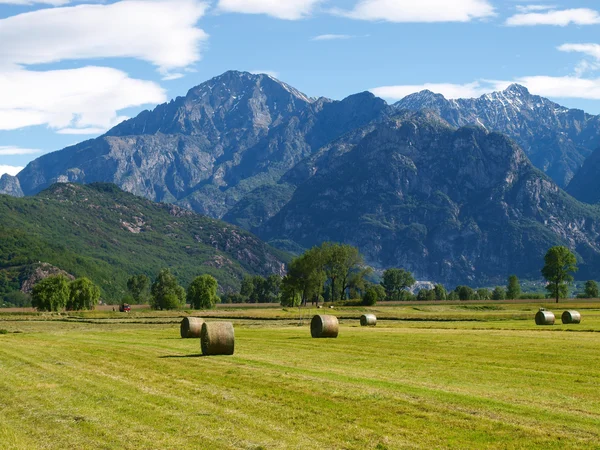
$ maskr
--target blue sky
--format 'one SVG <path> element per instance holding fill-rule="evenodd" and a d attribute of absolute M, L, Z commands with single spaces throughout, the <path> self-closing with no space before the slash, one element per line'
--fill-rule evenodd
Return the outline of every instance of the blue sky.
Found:
<path fill-rule="evenodd" d="M 0 0 L 0 173 L 14 173 L 40 155 L 98 136 L 121 120 L 179 95 L 185 95 L 188 89 L 230 69 L 270 73 L 311 96 L 339 99 L 369 89 L 391 102 L 425 87 L 451 98 L 476 96 L 506 87 L 510 82 L 520 82 L 534 92 L 566 105 L 600 115 L 600 7 L 596 1 L 427 0 L 151 0 L 91 1 L 48 0 Z"/>

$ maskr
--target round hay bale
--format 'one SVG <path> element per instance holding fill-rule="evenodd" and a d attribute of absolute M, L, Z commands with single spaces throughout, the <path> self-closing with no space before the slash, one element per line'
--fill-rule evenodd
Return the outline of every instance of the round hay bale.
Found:
<path fill-rule="evenodd" d="M 555 316 L 551 311 L 547 311 L 546 310 L 542 311 L 538 311 L 535 316 L 535 321 L 536 325 L 554 325 L 555 321 Z"/>
<path fill-rule="evenodd" d="M 229 322 L 213 322 L 209 323 L 205 322 L 202 325 L 200 340 L 202 355 L 232 355 L 234 352 L 234 342 L 235 340 L 233 324 Z"/>
<path fill-rule="evenodd" d="M 195 317 L 185 317 L 181 322 L 180 326 L 180 330 L 181 338 L 199 338 L 201 333 L 202 325 L 205 321 L 203 319 Z"/>
<path fill-rule="evenodd" d="M 336 316 L 326 315 L 315 315 L 311 322 L 311 336 L 314 338 L 337 338 L 339 331 L 339 324 L 338 320 Z"/>
<path fill-rule="evenodd" d="M 581 321 L 581 314 L 577 311 L 572 310 L 568 310 L 563 312 L 561 317 L 563 325 L 564 324 L 579 324 Z"/>
<path fill-rule="evenodd" d="M 376 326 L 377 322 L 377 317 L 373 314 L 362 314 L 360 318 L 360 322 L 361 326 Z"/>

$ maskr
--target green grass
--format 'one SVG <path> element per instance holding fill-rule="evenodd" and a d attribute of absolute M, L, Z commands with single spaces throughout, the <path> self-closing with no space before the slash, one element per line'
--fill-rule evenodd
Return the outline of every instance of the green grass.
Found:
<path fill-rule="evenodd" d="M 600 368 L 597 363 L 600 344 L 600 312 L 598 304 L 577 304 L 583 315 L 582 325 L 537 327 L 533 322 L 534 305 L 499 304 L 497 309 L 470 308 L 460 305 L 372 307 L 380 319 L 376 328 L 360 328 L 356 319 L 366 308 L 326 310 L 342 317 L 339 339 L 311 340 L 307 319 L 316 310 L 248 309 L 223 309 L 204 314 L 218 320 L 230 317 L 236 328 L 236 353 L 229 357 L 201 357 L 198 340 L 179 340 L 180 313 L 136 312 L 123 318 L 109 311 L 74 315 L 0 315 L 0 327 L 9 333 L 0 336 L 0 449 L 73 448 L 132 449 L 145 448 L 241 448 L 245 449 L 310 448 L 600 448 Z"/>

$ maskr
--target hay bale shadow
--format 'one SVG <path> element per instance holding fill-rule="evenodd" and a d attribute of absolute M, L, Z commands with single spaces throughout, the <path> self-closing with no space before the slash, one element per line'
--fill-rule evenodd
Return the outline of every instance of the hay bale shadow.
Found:
<path fill-rule="evenodd" d="M 197 354 L 192 354 L 190 355 L 169 355 L 159 356 L 159 359 L 169 359 L 176 358 L 174 359 L 181 358 L 197 358 L 202 357 L 207 355 Z"/>

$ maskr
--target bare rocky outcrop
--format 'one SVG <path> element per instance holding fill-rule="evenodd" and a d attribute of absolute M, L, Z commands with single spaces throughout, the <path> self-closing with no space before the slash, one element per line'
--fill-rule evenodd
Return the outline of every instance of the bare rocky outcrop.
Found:
<path fill-rule="evenodd" d="M 60 275 L 64 276 L 71 281 L 75 279 L 74 276 L 59 268 L 47 263 L 40 262 L 31 268 L 31 273 L 26 280 L 22 284 L 20 291 L 27 294 L 31 294 L 33 288 L 37 283 L 46 278 Z"/>

